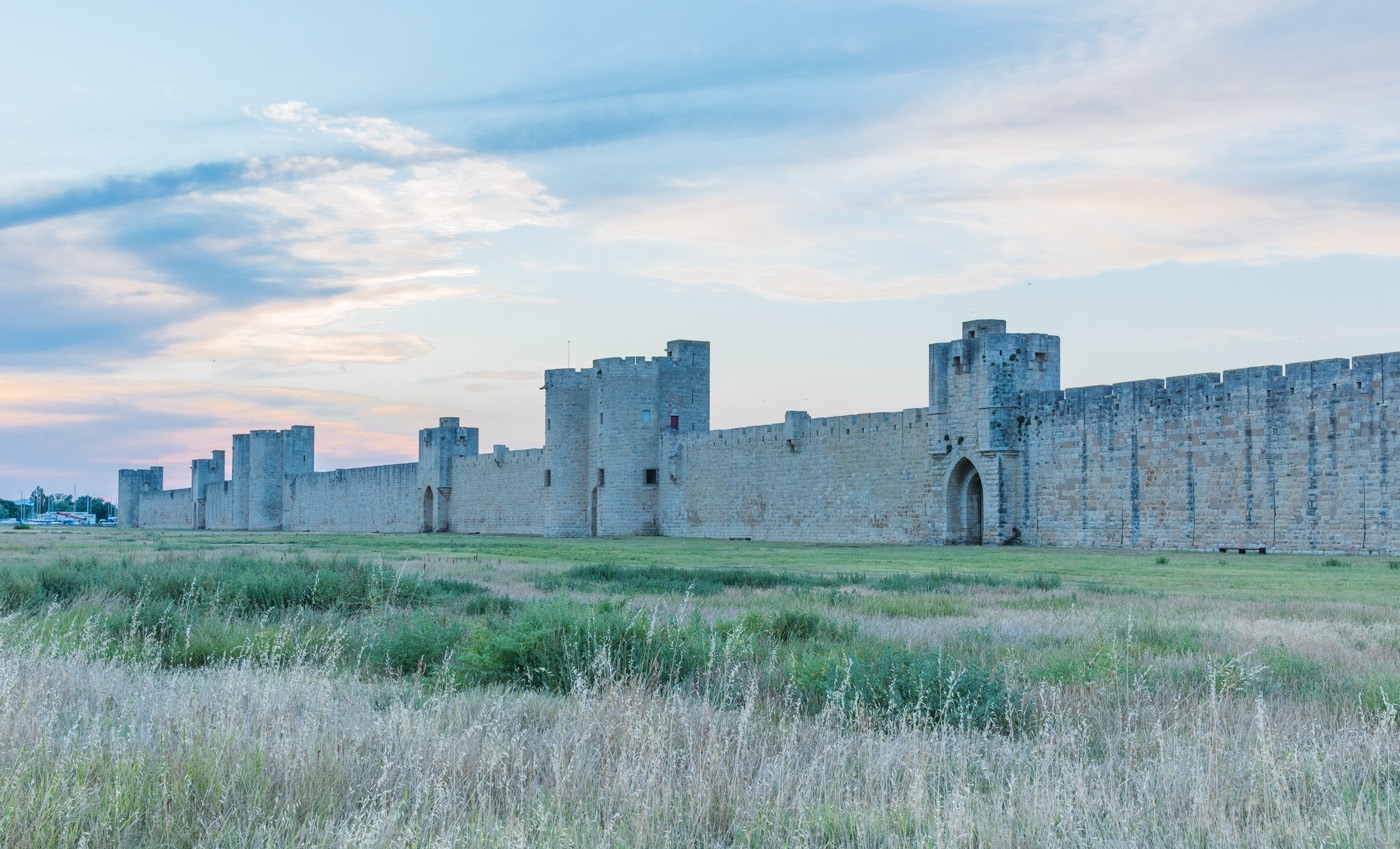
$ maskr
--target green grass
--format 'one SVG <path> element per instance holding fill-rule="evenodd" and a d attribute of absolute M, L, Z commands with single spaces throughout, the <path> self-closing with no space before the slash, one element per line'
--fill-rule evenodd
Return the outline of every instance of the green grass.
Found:
<path fill-rule="evenodd" d="M 245 615 L 299 608 L 318 610 L 366 610 L 382 604 L 417 605 L 479 595 L 487 592 L 476 583 L 405 576 L 387 568 L 348 556 L 315 559 L 304 553 L 281 559 L 244 555 L 228 555 L 212 560 L 193 558 L 156 561 L 140 560 L 130 557 L 104 558 L 94 555 L 79 557 L 63 555 L 49 561 L 9 565 L 0 572 L 0 610 L 37 610 L 51 604 L 64 604 L 82 595 L 99 592 L 156 605 L 178 603 L 193 607 L 229 609 Z"/>
<path fill-rule="evenodd" d="M 974 576 L 983 582 L 1013 582 L 1037 573 L 1059 576 L 1063 582 L 1081 587 L 1088 583 L 1114 591 L 1248 601 L 1367 601 L 1400 594 L 1400 568 L 1388 566 L 1388 561 L 1369 557 L 1329 558 L 1352 564 L 1352 568 L 1319 568 L 1319 559 L 1298 554 L 1222 558 L 1215 552 L 1171 552 L 1067 549 L 867 545 L 829 545 L 665 538 L 569 539 L 441 534 L 247 534 L 204 532 L 151 532 L 105 529 L 39 529 L 39 540 L 67 534 L 71 539 L 91 540 L 93 549 L 100 550 L 108 539 L 129 548 L 193 553 L 255 551 L 265 554 L 305 551 L 395 561 L 445 560 L 478 565 L 532 564 L 552 568 L 594 565 L 707 569 L 728 567 L 819 574 L 857 571 L 872 576 L 888 573 L 917 574 L 947 572 Z M 17 537 L 0 537 L 0 557 L 4 556 L 3 542 Z"/>
<path fill-rule="evenodd" d="M 966 600 L 947 595 L 929 594 L 871 594 L 854 597 L 845 605 L 860 613 L 879 616 L 914 619 L 931 619 L 945 617 L 972 616 L 976 611 L 976 606 Z"/>
<path fill-rule="evenodd" d="M 863 577 L 856 574 L 821 575 L 792 571 L 781 572 L 764 569 L 730 567 L 702 568 L 686 568 L 662 566 L 626 566 L 615 563 L 599 563 L 571 567 L 561 572 L 538 575 L 533 582 L 537 589 L 552 591 L 563 589 L 588 590 L 604 590 L 617 593 L 659 595 L 713 595 L 729 588 L 770 590 L 784 588 L 833 588 L 863 582 Z"/>
<path fill-rule="evenodd" d="M 198 667 L 247 659 L 267 663 L 313 660 L 332 663 L 367 662 L 373 667 L 401 674 L 434 670 L 463 632 L 459 618 L 509 612 L 515 603 L 471 582 L 407 575 L 346 555 L 318 559 L 301 553 L 280 559 L 237 553 L 211 559 L 188 557 L 143 560 L 128 556 L 104 559 L 91 555 L 9 564 L 0 571 L 0 612 L 22 615 L 10 627 L 39 623 L 34 634 L 51 643 L 77 645 L 79 632 L 87 635 L 87 644 L 106 656 L 150 659 L 165 667 Z"/>
<path fill-rule="evenodd" d="M 459 684 L 509 684 L 564 692 L 616 681 L 639 683 L 654 689 L 677 689 L 723 704 L 754 696 L 771 705 L 786 702 L 812 714 L 834 709 L 883 720 L 948 722 L 981 727 L 1006 727 L 1023 704 L 998 675 L 962 658 L 914 650 L 882 640 L 861 637 L 855 629 L 808 610 L 786 609 L 770 614 L 751 613 L 738 620 L 710 624 L 695 616 L 682 620 L 606 602 L 590 606 L 560 599 L 525 606 L 504 620 L 477 625 L 456 649 L 450 670 Z"/>
<path fill-rule="evenodd" d="M 311 662 L 373 675 L 437 677 L 454 686 L 505 685 L 567 692 L 579 686 L 619 680 L 658 689 L 675 689 L 724 704 L 753 693 L 733 689 L 735 681 L 751 681 L 769 704 L 793 699 L 811 714 L 835 708 L 880 718 L 1003 725 L 1016 700 L 996 676 L 970 661 L 861 635 L 853 622 L 839 622 L 807 606 L 747 611 L 735 619 L 680 618 L 616 602 L 587 605 L 562 597 L 541 601 L 514 601 L 471 582 L 404 573 L 345 554 L 317 558 L 300 551 L 277 558 L 244 553 L 205 557 L 163 550 L 158 558 L 70 556 L 12 564 L 0 572 L 0 611 L 20 615 L 7 626 L 47 645 L 80 648 L 104 657 L 148 661 L 167 668 L 198 668 L 235 662 L 271 666 Z M 831 590 L 865 581 L 856 573 L 809 574 L 729 567 L 713 570 L 586 563 L 534 581 L 537 587 L 699 597 L 727 590 L 756 591 Z"/>

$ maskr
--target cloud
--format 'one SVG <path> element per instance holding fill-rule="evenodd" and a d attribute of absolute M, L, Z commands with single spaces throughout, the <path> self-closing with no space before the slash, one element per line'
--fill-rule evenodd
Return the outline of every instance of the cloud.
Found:
<path fill-rule="evenodd" d="M 0 204 L 0 269 L 15 268 L 46 327 L 6 347 L 41 351 L 96 325 L 105 328 L 104 341 L 119 356 L 245 360 L 255 365 L 364 362 L 395 363 L 424 354 L 433 344 L 422 336 L 356 327 L 347 322 L 356 314 L 448 299 L 511 300 L 518 297 L 498 286 L 462 282 L 479 272 L 468 259 L 489 233 L 559 224 L 559 202 L 524 171 L 500 158 L 484 156 L 435 140 L 427 133 L 381 117 L 327 115 L 304 103 L 288 102 L 258 109 L 251 114 L 326 150 L 284 157 L 251 157 L 134 177 L 108 178 L 96 184 Z"/>
<path fill-rule="evenodd" d="M 413 432 L 404 427 L 403 420 L 434 424 L 441 412 L 435 407 L 403 403 L 385 404 L 369 394 L 290 387 L 218 385 L 198 381 L 159 379 L 135 369 L 101 377 L 14 371 L 0 378 L 0 396 L 8 401 L 0 414 L 0 434 L 7 444 L 26 446 L 24 452 L 11 452 L 0 463 L 0 477 L 31 487 L 36 482 L 67 485 L 78 481 L 80 491 L 114 497 L 117 468 L 164 465 L 167 488 L 187 487 L 189 460 L 230 448 L 230 435 L 258 428 L 285 428 L 297 423 L 316 426 L 318 468 L 413 461 L 417 456 Z"/>
<path fill-rule="evenodd" d="M 871 300 L 974 291 L 1036 280 L 1085 276 L 1170 262 L 1264 264 L 1343 253 L 1400 256 L 1400 202 L 1381 187 L 1393 185 L 1400 156 L 1400 115 L 1387 107 L 1400 83 L 1400 60 L 1389 46 L 1395 22 L 1369 30 L 1317 5 L 1299 2 L 1146 2 L 1091 4 L 1055 23 L 1060 35 L 1038 54 L 924 74 L 925 94 L 898 112 L 831 138 L 809 139 L 786 164 L 765 168 L 734 168 L 699 181 L 664 185 L 629 208 L 602 205 L 589 213 L 598 237 L 612 244 L 644 245 L 636 271 L 669 282 L 730 286 L 778 300 Z"/>
<path fill-rule="evenodd" d="M 290 125 L 304 132 L 346 141 L 357 147 L 384 154 L 395 159 L 423 159 L 437 157 L 457 157 L 463 152 L 458 148 L 437 142 L 429 134 L 382 117 L 364 116 L 328 116 L 301 100 L 269 105 L 249 113 L 274 122 Z"/>
<path fill-rule="evenodd" d="M 235 323 L 222 314 L 178 326 L 169 335 L 170 346 L 162 354 L 176 359 L 243 360 L 266 366 L 292 366 L 318 362 L 351 363 L 401 363 L 432 350 L 432 343 L 418 334 L 390 333 L 359 329 L 336 329 L 356 312 L 390 310 L 410 304 L 464 298 L 480 300 L 525 300 L 486 286 L 467 286 L 415 281 L 423 277 L 442 275 L 422 274 L 402 280 L 390 280 L 373 285 L 357 285 L 344 293 L 318 299 L 266 304 L 242 312 Z"/>
<path fill-rule="evenodd" d="M 155 201 L 186 195 L 203 189 L 233 185 L 244 179 L 246 166 L 242 161 L 202 163 L 189 168 L 167 170 L 144 176 L 110 177 L 93 186 L 76 187 L 37 197 L 0 203 L 0 230 L 150 201 Z"/>

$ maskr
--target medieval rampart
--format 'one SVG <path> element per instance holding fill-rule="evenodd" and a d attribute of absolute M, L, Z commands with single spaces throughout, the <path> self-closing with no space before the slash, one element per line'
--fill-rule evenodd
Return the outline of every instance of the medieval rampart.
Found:
<path fill-rule="evenodd" d="M 418 463 L 406 463 L 292 475 L 285 481 L 286 529 L 295 531 L 392 532 L 414 532 L 420 530 L 420 508 L 416 494 Z"/>
<path fill-rule="evenodd" d="M 1060 390 L 1060 338 L 1045 334 L 1008 332 L 1003 320 L 965 321 L 961 338 L 929 346 L 928 407 L 814 419 L 792 410 L 781 423 L 715 431 L 709 430 L 709 344 L 684 340 L 669 342 L 666 356 L 596 359 L 589 368 L 549 370 L 545 375 L 545 447 L 512 451 L 500 445 L 481 453 L 477 430 L 448 417 L 419 432 L 417 463 L 313 473 L 314 433 L 310 426 L 235 435 L 228 481 L 222 451 L 192 463 L 191 488 L 164 491 L 161 467 L 120 471 L 121 521 L 144 527 L 541 534 L 561 536 L 662 535 L 801 541 L 988 544 L 1195 549 L 1248 547 L 1279 552 L 1400 552 L 1391 478 L 1399 438 L 1400 353 L 1376 355 Z"/>
<path fill-rule="evenodd" d="M 163 490 L 147 493 L 142 496 L 142 519 L 144 527 L 161 528 L 178 528 L 187 529 L 193 527 L 193 508 L 190 488 L 171 490 Z"/>
<path fill-rule="evenodd" d="M 455 486 L 450 505 L 450 528 L 480 533 L 529 534 L 542 535 L 547 532 L 547 489 L 544 479 L 545 466 L 543 449 L 509 451 L 498 445 L 490 454 L 454 458 L 453 480 L 466 482 L 467 486 Z"/>
<path fill-rule="evenodd" d="M 816 542 L 942 542 L 929 518 L 932 480 L 929 452 L 929 419 L 924 409 L 877 413 L 812 419 L 800 413 L 790 414 L 785 423 L 677 436 L 662 443 L 669 460 L 662 485 L 660 533 L 671 536 L 723 537 Z"/>
<path fill-rule="evenodd" d="M 1023 415 L 1025 459 L 1022 471 L 1026 495 L 1018 519 L 1029 542 L 1045 545 L 1175 548 L 1242 546 L 1301 551 L 1395 551 L 1400 543 L 1391 498 L 1391 469 L 1400 421 L 1386 394 L 1400 390 L 1400 354 L 1246 369 L 1077 389 L 1029 397 Z"/>

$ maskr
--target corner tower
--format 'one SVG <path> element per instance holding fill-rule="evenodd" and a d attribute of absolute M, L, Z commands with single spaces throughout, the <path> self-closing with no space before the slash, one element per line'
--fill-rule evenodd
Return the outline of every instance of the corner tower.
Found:
<path fill-rule="evenodd" d="M 929 345 L 929 405 L 932 422 L 930 451 L 935 461 L 935 490 L 944 493 L 945 542 L 960 544 L 985 544 L 1017 539 L 1020 531 L 1010 524 L 1024 487 L 1020 453 L 1025 422 L 1022 405 L 1024 393 L 1060 390 L 1060 337 L 1035 333 L 1008 333 L 1004 320 L 982 319 L 963 322 L 961 339 Z"/>
<path fill-rule="evenodd" d="M 118 522 L 120 526 L 133 528 L 141 527 L 140 514 L 141 498 L 143 493 L 158 492 L 163 488 L 163 467 L 155 466 L 146 469 L 119 469 L 118 492 Z"/>

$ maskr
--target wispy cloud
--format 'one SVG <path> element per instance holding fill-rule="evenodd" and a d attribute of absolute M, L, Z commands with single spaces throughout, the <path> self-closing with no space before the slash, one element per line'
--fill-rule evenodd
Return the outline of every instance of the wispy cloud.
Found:
<path fill-rule="evenodd" d="M 96 185 L 76 187 L 34 197 L 0 202 L 0 230 L 48 220 L 107 210 L 132 204 L 173 198 L 210 188 L 234 185 L 245 179 L 246 163 L 239 161 L 202 163 L 188 168 L 163 171 L 151 175 L 114 177 L 103 180 Z"/>
<path fill-rule="evenodd" d="M 497 286 L 466 281 L 478 272 L 467 260 L 486 235 L 522 226 L 548 226 L 558 222 L 559 202 L 524 171 L 499 158 L 481 156 L 436 140 L 423 131 L 379 117 L 327 115 L 300 101 L 257 109 L 252 116 L 293 133 L 300 141 L 334 150 L 280 158 L 255 157 L 138 177 L 110 178 L 88 188 L 70 188 L 0 206 L 0 262 L 26 269 L 29 298 L 54 300 L 49 336 L 58 340 L 79 323 L 59 303 L 99 306 L 141 317 L 121 329 L 142 341 L 117 348 L 132 351 L 157 349 L 161 356 L 292 364 L 319 362 L 401 362 L 432 349 L 431 342 L 416 334 L 388 332 L 347 325 L 352 315 L 447 299 L 509 300 L 519 297 Z"/>
<path fill-rule="evenodd" d="M 927 77 L 932 93 L 894 116 L 862 127 L 857 144 L 811 141 L 781 168 L 732 170 L 720 182 L 675 181 L 632 209 L 599 208 L 595 231 L 607 241 L 651 245 L 637 271 L 670 282 L 730 286 L 780 300 L 864 300 L 976 291 L 1031 280 L 1090 275 L 1169 262 L 1268 263 L 1340 253 L 1400 256 L 1400 202 L 1375 186 L 1394 184 L 1400 153 L 1400 114 L 1379 108 L 1400 85 L 1400 64 L 1384 28 L 1373 34 L 1306 2 L 1144 2 L 1087 5 L 1060 23 L 1071 35 L 1044 53 Z"/>

